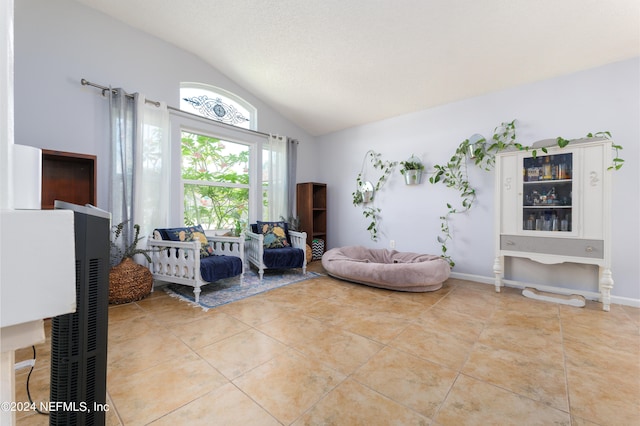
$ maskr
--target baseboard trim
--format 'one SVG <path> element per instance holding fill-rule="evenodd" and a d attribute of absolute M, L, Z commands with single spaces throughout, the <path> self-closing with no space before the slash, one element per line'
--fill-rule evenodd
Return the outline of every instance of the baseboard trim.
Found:
<path fill-rule="evenodd" d="M 523 289 L 527 287 L 532 287 L 542 291 L 546 291 L 566 295 L 579 294 L 589 300 L 598 301 L 600 300 L 600 294 L 596 292 L 586 291 L 536 284 L 526 283 L 514 280 L 505 280 L 503 282 L 505 286 Z M 450 277 L 453 278 L 472 281 L 493 286 L 495 282 L 494 277 L 489 277 L 471 274 L 451 272 Z M 639 308 L 640 308 L 640 299 L 636 299 L 625 297 L 611 295 L 611 303 Z"/>

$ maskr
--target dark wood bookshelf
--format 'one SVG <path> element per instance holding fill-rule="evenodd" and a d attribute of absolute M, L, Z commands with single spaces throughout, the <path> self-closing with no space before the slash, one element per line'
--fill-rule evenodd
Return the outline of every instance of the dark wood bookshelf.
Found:
<path fill-rule="evenodd" d="M 63 201 L 80 205 L 91 204 L 96 206 L 96 156 L 92 155 L 50 150 L 42 149 L 42 186 L 41 209 L 53 209 L 55 200 Z"/>

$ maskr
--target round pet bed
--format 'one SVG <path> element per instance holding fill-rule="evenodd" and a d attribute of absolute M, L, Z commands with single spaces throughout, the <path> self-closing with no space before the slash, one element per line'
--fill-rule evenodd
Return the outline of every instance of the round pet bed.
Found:
<path fill-rule="evenodd" d="M 425 292 L 438 290 L 442 287 L 442 283 L 449 277 L 450 271 L 449 263 L 439 256 L 382 249 L 371 249 L 360 246 L 347 246 L 328 250 L 322 257 L 322 265 L 329 275 L 341 279 L 376 287 L 394 290 L 412 292 Z"/>

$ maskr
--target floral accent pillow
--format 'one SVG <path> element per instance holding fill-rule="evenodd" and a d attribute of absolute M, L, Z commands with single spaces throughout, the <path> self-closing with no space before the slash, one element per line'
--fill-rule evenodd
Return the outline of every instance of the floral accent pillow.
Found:
<path fill-rule="evenodd" d="M 264 248 L 278 248 L 289 247 L 290 245 L 288 238 L 288 228 L 286 222 L 262 222 L 258 221 L 257 223 L 259 232 L 264 235 Z"/>
<path fill-rule="evenodd" d="M 165 231 L 169 240 L 176 241 L 200 241 L 201 245 L 200 252 L 200 257 L 206 257 L 214 255 L 213 249 L 208 242 L 204 231 L 201 225 L 197 225 L 195 226 L 178 228 L 166 229 Z"/>

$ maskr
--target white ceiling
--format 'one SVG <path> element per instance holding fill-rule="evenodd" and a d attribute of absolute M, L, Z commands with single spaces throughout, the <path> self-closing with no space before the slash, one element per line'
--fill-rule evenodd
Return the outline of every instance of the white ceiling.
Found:
<path fill-rule="evenodd" d="M 82 3 L 197 55 L 311 134 L 316 136 L 494 91 L 634 57 L 640 56 L 640 0 L 232 0 L 77 0 Z"/>

